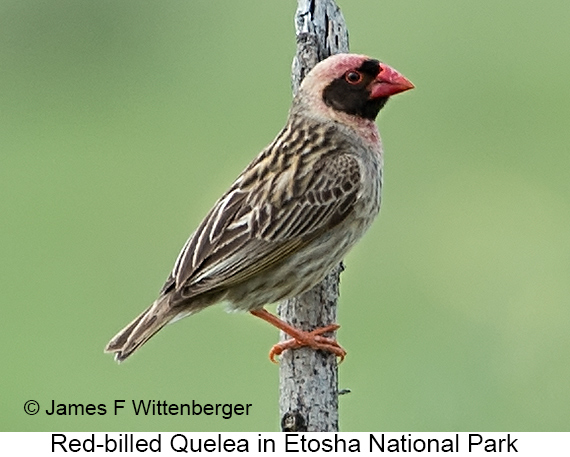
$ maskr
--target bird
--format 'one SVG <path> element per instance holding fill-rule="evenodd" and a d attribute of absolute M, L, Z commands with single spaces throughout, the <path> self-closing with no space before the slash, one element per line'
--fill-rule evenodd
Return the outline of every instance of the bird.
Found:
<path fill-rule="evenodd" d="M 346 352 L 336 340 L 322 335 L 340 327 L 334 324 L 308 332 L 297 329 L 266 310 L 265 305 L 300 295 L 320 282 L 345 256 L 366 231 L 380 211 L 383 165 L 383 148 L 375 119 L 391 96 L 414 88 L 413 84 L 399 72 L 381 61 L 359 54 L 342 53 L 331 56 L 321 61 L 306 75 L 293 99 L 285 125 L 270 144 L 259 153 L 214 205 L 184 245 L 156 300 L 108 343 L 104 352 L 114 353 L 116 362 L 124 361 L 166 325 L 220 302 L 227 302 L 229 310 L 246 311 L 286 332 L 292 339 L 276 344 L 268 354 L 272 361 L 284 351 L 306 346 L 331 352 L 343 360 Z"/>

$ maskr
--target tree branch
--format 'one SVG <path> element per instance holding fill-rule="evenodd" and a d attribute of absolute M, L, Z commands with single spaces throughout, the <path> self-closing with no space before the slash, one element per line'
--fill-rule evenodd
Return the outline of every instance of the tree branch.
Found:
<path fill-rule="evenodd" d="M 338 431 L 338 374 L 336 357 L 332 354 L 304 347 L 299 349 L 283 351 L 280 361 L 280 414 L 282 431 Z M 294 94 L 305 75 L 320 61 L 333 54 L 348 52 L 348 33 L 342 13 L 333 0 L 298 0 L 298 6 L 295 18 L 297 50 L 292 67 L 292 86 Z M 336 323 L 336 313 L 339 290 L 339 277 L 344 267 L 341 263 L 329 273 L 326 278 L 312 289 L 298 297 L 281 302 L 278 307 L 278 312 L 281 318 L 296 327 L 306 331 Z M 281 331 L 281 341 L 290 338 Z"/>

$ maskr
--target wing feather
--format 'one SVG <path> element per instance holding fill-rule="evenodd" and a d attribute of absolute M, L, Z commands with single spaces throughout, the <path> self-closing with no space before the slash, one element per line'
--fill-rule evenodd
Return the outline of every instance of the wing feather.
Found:
<path fill-rule="evenodd" d="M 230 189 L 215 205 L 185 245 L 176 262 L 172 272 L 163 288 L 162 294 L 176 289 L 178 299 L 183 299 L 243 282 L 269 268 L 308 245 L 316 238 L 342 221 L 350 214 L 361 190 L 361 173 L 359 163 L 355 156 L 345 150 L 329 150 L 327 154 L 315 154 L 312 161 L 305 155 L 302 162 L 289 151 L 265 150 L 242 174 Z M 289 166 L 278 168 L 274 166 L 276 160 Z M 274 158 L 281 152 L 289 157 Z"/>

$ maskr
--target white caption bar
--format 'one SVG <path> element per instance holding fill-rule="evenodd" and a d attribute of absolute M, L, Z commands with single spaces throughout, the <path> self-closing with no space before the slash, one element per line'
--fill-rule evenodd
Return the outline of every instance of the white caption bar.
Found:
<path fill-rule="evenodd" d="M 395 432 L 351 433 L 234 433 L 158 432 L 154 433 L 104 432 L 52 432 L 0 432 L 0 455 L 12 456 L 47 455 L 157 455 L 180 456 L 197 453 L 206 455 L 219 454 L 242 455 L 293 454 L 328 455 L 335 454 L 358 455 L 436 455 L 459 456 L 507 454 L 522 456 L 570 457 L 570 432 L 556 433 L 505 432 L 422 433 Z"/>

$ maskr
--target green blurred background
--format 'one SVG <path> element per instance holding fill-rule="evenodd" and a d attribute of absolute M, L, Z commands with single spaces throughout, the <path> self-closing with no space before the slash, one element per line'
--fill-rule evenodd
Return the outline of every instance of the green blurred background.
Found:
<path fill-rule="evenodd" d="M 147 1 L 1 0 L 0 5 L 0 326 L 1 362 L 0 431 L 278 431 L 278 368 L 267 360 L 268 349 L 278 339 L 278 331 L 247 314 L 228 314 L 218 305 L 166 329 L 120 367 L 102 349 L 110 338 L 155 298 L 183 243 L 215 200 L 284 123 L 290 100 L 290 65 L 294 50 L 294 1 Z M 346 260 L 339 314 L 339 340 L 350 353 L 340 368 L 340 387 L 353 390 L 339 400 L 342 431 L 570 431 L 570 88 L 570 2 L 503 1 L 339 0 L 350 30 L 351 50 L 383 59 L 411 79 L 417 88 L 392 100 L 378 119 L 386 150 L 384 202 L 379 220 Z M 253 403 L 252 414 L 225 420 L 220 417 L 112 415 L 114 399 L 166 400 L 171 403 Z M 43 412 L 53 399 L 57 403 L 106 403 L 107 416 L 53 417 Z M 33 398 L 43 407 L 37 416 L 26 416 L 22 405 Z"/>

